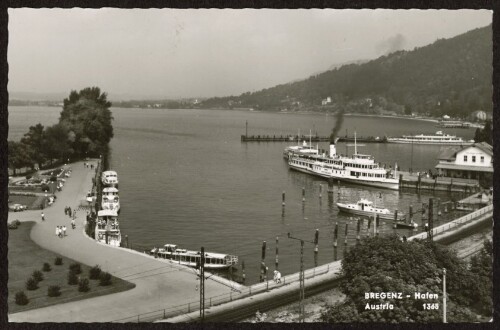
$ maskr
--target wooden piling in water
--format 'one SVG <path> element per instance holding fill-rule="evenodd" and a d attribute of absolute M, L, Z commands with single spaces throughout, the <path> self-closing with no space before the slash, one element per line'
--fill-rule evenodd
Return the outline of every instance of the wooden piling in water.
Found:
<path fill-rule="evenodd" d="M 302 202 L 305 202 L 305 187 L 303 187 L 302 190 Z"/>
<path fill-rule="evenodd" d="M 333 239 L 334 255 L 334 259 L 336 262 L 337 258 L 337 247 L 338 229 L 338 222 L 336 222 L 335 225 Z"/>
<path fill-rule="evenodd" d="M 276 240 L 276 252 L 275 265 L 275 269 L 278 270 L 279 259 L 278 254 L 279 239 L 277 235 Z"/>
<path fill-rule="evenodd" d="M 282 206 L 285 206 L 285 191 L 283 191 L 282 194 Z"/>
<path fill-rule="evenodd" d="M 361 243 L 360 242 L 360 234 L 361 224 L 361 220 L 359 217 L 357 220 L 357 237 L 356 235 L 357 244 Z"/>
<path fill-rule="evenodd" d="M 375 235 L 378 236 L 379 234 L 379 225 L 380 219 L 379 214 L 376 214 L 375 225 Z"/>
<path fill-rule="evenodd" d="M 316 229 L 314 242 L 315 244 L 314 253 L 314 257 L 315 267 L 319 266 L 318 265 L 318 259 L 319 245 L 318 247 L 319 241 L 319 229 Z"/>
<path fill-rule="evenodd" d="M 322 196 L 322 186 L 320 183 L 319 188 L 319 197 L 321 200 Z"/>
<path fill-rule="evenodd" d="M 333 178 L 329 177 L 331 178 L 328 178 L 328 191 L 329 193 L 333 193 L 333 184 L 334 186 Z"/>
<path fill-rule="evenodd" d="M 346 223 L 345 230 L 345 237 L 344 244 L 347 245 L 347 241 L 348 229 L 348 223 Z"/>
<path fill-rule="evenodd" d="M 261 265 L 260 282 L 261 282 L 265 281 L 265 277 L 266 267 L 265 263 L 266 245 L 266 241 L 263 241 L 262 245 L 261 258 Z"/>

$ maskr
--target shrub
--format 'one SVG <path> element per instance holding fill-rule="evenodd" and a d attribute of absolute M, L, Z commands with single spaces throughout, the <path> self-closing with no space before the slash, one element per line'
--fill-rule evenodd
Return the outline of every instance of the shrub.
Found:
<path fill-rule="evenodd" d="M 38 282 L 42 281 L 44 278 L 43 273 L 38 270 L 36 270 L 32 273 L 32 277 Z"/>
<path fill-rule="evenodd" d="M 25 179 L 26 178 L 28 180 L 32 178 L 32 175 L 26 175 Z"/>
<path fill-rule="evenodd" d="M 86 279 L 81 279 L 79 282 L 79 286 L 78 291 L 81 292 L 88 292 L 90 289 L 89 284 L 89 280 L 85 278 Z"/>
<path fill-rule="evenodd" d="M 29 290 L 34 290 L 38 289 L 38 283 L 35 279 L 31 277 L 26 282 L 26 289 Z"/>
<path fill-rule="evenodd" d="M 93 267 L 89 270 L 89 278 L 94 280 L 99 279 L 101 274 L 101 270 L 99 265 L 97 265 Z"/>
<path fill-rule="evenodd" d="M 100 285 L 102 286 L 106 286 L 111 284 L 111 275 L 109 273 L 105 272 L 101 272 L 100 277 Z"/>
<path fill-rule="evenodd" d="M 74 263 L 69 266 L 70 271 L 75 273 L 76 274 L 80 274 L 82 272 L 81 269 L 81 265 L 78 263 Z"/>
<path fill-rule="evenodd" d="M 16 229 L 19 227 L 14 223 L 9 223 L 8 225 L 8 229 Z"/>
<path fill-rule="evenodd" d="M 68 284 L 70 285 L 74 285 L 78 284 L 78 278 L 77 274 L 71 271 L 70 271 L 68 275 Z"/>
<path fill-rule="evenodd" d="M 44 272 L 48 272 L 51 271 L 51 267 L 49 263 L 44 263 L 42 269 Z"/>
<path fill-rule="evenodd" d="M 44 183 L 45 184 L 42 184 L 40 188 L 41 188 L 42 191 L 49 191 L 50 189 L 50 188 L 48 184 Z"/>
<path fill-rule="evenodd" d="M 54 264 L 57 265 L 62 265 L 63 263 L 63 261 L 61 257 L 56 257 L 55 260 Z"/>
<path fill-rule="evenodd" d="M 22 223 L 17 219 L 13 221 L 12 224 L 16 225 L 17 226 L 18 226 Z"/>
<path fill-rule="evenodd" d="M 56 297 L 61 295 L 60 287 L 58 286 L 49 286 L 48 289 L 48 296 L 51 297 Z"/>
<path fill-rule="evenodd" d="M 15 300 L 16 304 L 21 305 L 25 305 L 29 303 L 29 300 L 26 295 L 23 291 L 18 291 L 15 296 Z"/>

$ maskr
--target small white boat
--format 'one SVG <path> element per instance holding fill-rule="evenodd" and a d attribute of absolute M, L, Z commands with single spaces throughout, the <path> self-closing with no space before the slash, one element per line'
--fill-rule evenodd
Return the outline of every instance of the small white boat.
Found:
<path fill-rule="evenodd" d="M 95 239 L 100 242 L 114 246 L 119 247 L 121 242 L 121 235 L 118 222 L 118 213 L 114 210 L 100 210 L 98 212 L 95 230 Z"/>
<path fill-rule="evenodd" d="M 120 210 L 120 205 L 118 193 L 118 189 L 114 187 L 107 187 L 103 189 L 101 207 L 102 205 L 102 209 L 107 210 L 114 210 L 117 212 L 121 211 Z"/>
<path fill-rule="evenodd" d="M 114 171 L 104 171 L 102 174 L 101 178 L 102 182 L 105 186 L 117 186 L 118 184 L 118 180 L 117 173 Z"/>
<path fill-rule="evenodd" d="M 362 216 L 371 217 L 378 215 L 380 219 L 390 220 L 394 220 L 394 212 L 391 211 L 385 208 L 378 208 L 373 206 L 373 202 L 369 201 L 365 199 L 361 199 L 356 203 L 347 204 L 343 203 L 337 203 L 337 207 L 338 207 L 340 211 L 347 213 Z M 403 221 L 407 218 L 403 212 L 398 212 L 397 217 L 397 221 Z"/>
<path fill-rule="evenodd" d="M 192 267 L 196 267 L 199 263 L 201 259 L 200 251 L 193 251 L 177 248 L 177 245 L 171 244 L 165 244 L 163 248 L 153 248 L 149 253 L 159 258 L 168 259 L 180 264 Z M 238 263 L 238 256 L 209 252 L 205 252 L 205 262 L 204 267 L 208 269 L 223 269 L 228 268 Z"/>

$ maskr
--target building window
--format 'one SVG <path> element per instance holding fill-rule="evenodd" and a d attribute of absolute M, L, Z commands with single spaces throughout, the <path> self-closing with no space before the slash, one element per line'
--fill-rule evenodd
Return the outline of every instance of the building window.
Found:
<path fill-rule="evenodd" d="M 480 160 L 481 158 L 481 163 L 484 163 L 484 156 L 481 156 Z"/>
<path fill-rule="evenodd" d="M 472 162 L 474 162 L 475 164 L 476 160 L 476 156 L 472 156 Z"/>
<path fill-rule="evenodd" d="M 464 155 L 464 162 L 467 162 L 467 155 Z"/>

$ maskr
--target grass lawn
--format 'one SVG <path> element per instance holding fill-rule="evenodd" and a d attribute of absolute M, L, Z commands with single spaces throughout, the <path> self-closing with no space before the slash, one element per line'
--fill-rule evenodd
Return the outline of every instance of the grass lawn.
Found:
<path fill-rule="evenodd" d="M 89 280 L 90 284 L 90 291 L 83 293 L 78 291 L 78 285 L 71 285 L 67 284 L 67 278 L 69 271 L 69 265 L 77 262 L 73 260 L 44 249 L 35 244 L 30 238 L 30 231 L 35 222 L 23 222 L 16 230 L 9 230 L 8 251 L 8 271 L 9 275 L 8 286 L 8 312 L 12 313 L 73 301 L 109 294 L 127 290 L 134 288 L 135 284 L 120 279 L 112 276 L 112 284 L 108 286 L 99 286 L 99 280 Z M 38 283 L 38 289 L 31 291 L 26 289 L 25 284 L 27 280 L 35 270 L 41 270 L 45 279 Z M 22 306 L 15 303 L 15 294 L 19 291 L 24 291 L 30 302 L 26 305 Z M 47 297 L 48 286 L 56 285 L 61 288 L 61 295 L 58 297 Z M 78 275 L 81 278 L 89 278 L 89 269 L 95 265 L 90 266 L 81 264 L 82 273 Z M 45 262 L 51 265 L 52 270 L 48 272 L 43 272 L 42 267 Z M 54 261 L 56 257 L 61 257 L 63 261 L 62 265 L 55 265 Z"/>

